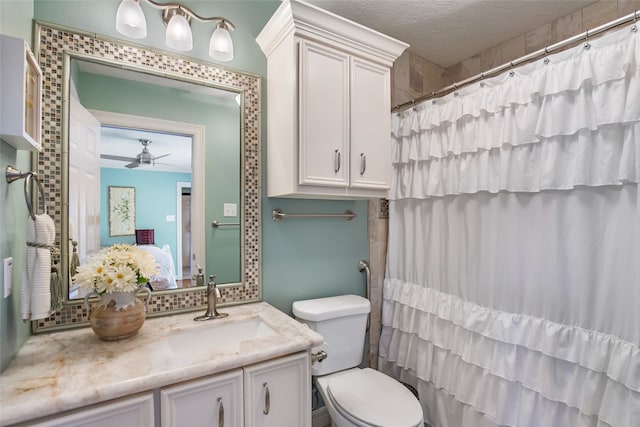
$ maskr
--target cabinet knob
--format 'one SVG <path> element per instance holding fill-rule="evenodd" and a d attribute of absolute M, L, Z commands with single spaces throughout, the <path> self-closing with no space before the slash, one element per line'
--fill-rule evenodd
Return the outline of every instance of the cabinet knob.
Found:
<path fill-rule="evenodd" d="M 218 427 L 224 427 L 224 408 L 221 396 L 217 398 L 218 406 Z"/>
<path fill-rule="evenodd" d="M 265 381 L 263 384 L 264 395 L 265 397 L 263 413 L 264 415 L 268 415 L 270 411 L 270 394 L 268 385 Z"/>
<path fill-rule="evenodd" d="M 361 161 L 360 170 L 360 175 L 364 175 L 364 174 L 366 170 L 366 155 L 363 153 L 361 153 L 360 156 Z"/>
<path fill-rule="evenodd" d="M 339 150 L 337 149 L 336 148 L 334 155 L 334 172 L 337 174 L 341 167 L 341 154 Z"/>

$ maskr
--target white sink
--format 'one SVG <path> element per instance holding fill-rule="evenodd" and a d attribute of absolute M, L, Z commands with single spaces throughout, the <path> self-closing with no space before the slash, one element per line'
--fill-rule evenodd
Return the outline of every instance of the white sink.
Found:
<path fill-rule="evenodd" d="M 224 323 L 216 323 L 216 320 L 210 320 L 208 324 L 190 329 L 177 331 L 169 335 L 168 340 L 169 345 L 174 352 L 181 353 L 190 353 L 194 351 L 210 349 L 276 335 L 276 332 L 259 318 L 248 318 L 235 320 L 225 320 Z"/>

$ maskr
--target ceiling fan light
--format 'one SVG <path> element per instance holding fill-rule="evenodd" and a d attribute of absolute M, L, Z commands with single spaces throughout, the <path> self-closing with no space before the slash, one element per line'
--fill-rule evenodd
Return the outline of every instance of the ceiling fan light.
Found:
<path fill-rule="evenodd" d="M 170 19 L 167 25 L 165 39 L 167 46 L 178 51 L 190 51 L 193 47 L 193 38 L 189 22 L 181 10 L 177 8 L 175 14 Z"/>
<path fill-rule="evenodd" d="M 209 55 L 216 60 L 225 62 L 233 60 L 234 52 L 233 42 L 229 33 L 227 24 L 223 20 L 218 23 L 216 28 L 211 37 L 209 47 Z"/>
<path fill-rule="evenodd" d="M 123 0 L 118 7 L 116 17 L 116 30 L 120 33 L 128 37 L 135 38 L 144 38 L 147 34 L 146 20 L 143 12 L 138 0 Z"/>

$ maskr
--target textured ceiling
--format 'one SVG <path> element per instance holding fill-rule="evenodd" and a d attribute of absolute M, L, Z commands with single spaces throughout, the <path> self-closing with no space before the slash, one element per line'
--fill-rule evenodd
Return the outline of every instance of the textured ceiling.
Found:
<path fill-rule="evenodd" d="M 569 14 L 595 1 L 592 0 L 338 0 L 306 0 L 310 3 L 410 44 L 409 51 L 443 67 L 448 67 L 481 51 Z"/>

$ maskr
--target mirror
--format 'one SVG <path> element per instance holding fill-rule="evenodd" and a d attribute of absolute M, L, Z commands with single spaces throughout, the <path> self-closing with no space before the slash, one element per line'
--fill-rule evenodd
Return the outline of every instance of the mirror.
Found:
<path fill-rule="evenodd" d="M 206 306 L 205 288 L 192 287 L 191 278 L 196 263 L 203 266 L 205 275 L 216 274 L 222 289 L 221 305 L 260 301 L 260 236 L 259 133 L 260 77 L 219 67 L 213 64 L 48 24 L 36 23 L 36 55 L 42 68 L 45 84 L 43 102 L 43 152 L 39 155 L 37 169 L 43 179 L 57 233 L 56 242 L 60 249 L 62 278 L 68 277 L 73 245 L 69 238 L 78 242 L 76 251 L 86 259 L 92 252 L 116 242 L 136 243 L 136 229 L 142 238 L 152 230 L 153 248 L 170 256 L 182 286 L 154 288 L 147 316 L 199 310 Z M 98 167 L 99 192 L 78 189 L 90 181 L 78 165 L 84 165 L 86 152 L 77 147 L 78 141 L 93 141 L 85 136 L 79 138 L 76 117 L 83 108 L 95 118 L 104 148 L 93 148 Z M 87 325 L 86 313 L 68 281 L 64 281 L 65 306 L 50 317 L 32 324 L 33 332 Z M 142 181 L 158 181 L 163 171 L 139 171 L 150 167 L 169 166 L 169 159 L 191 151 L 191 170 L 160 190 L 143 187 Z M 115 213 L 110 224 L 109 197 L 111 192 L 113 205 L 124 194 L 135 206 L 135 219 L 115 224 Z M 130 151 L 120 148 L 108 148 L 110 139 L 128 139 Z M 183 228 L 184 246 L 178 244 L 180 216 L 190 218 L 190 223 Z M 156 173 L 153 179 L 135 177 L 141 173 Z M 87 206 L 91 200 L 95 214 L 87 215 Z M 171 97 L 161 102 L 156 91 Z M 191 254 L 178 260 L 179 252 Z M 199 122 L 195 119 L 198 114 L 206 119 Z M 160 200 L 169 202 L 168 206 L 160 206 Z M 213 220 L 223 224 L 213 228 Z"/>
<path fill-rule="evenodd" d="M 62 235 L 67 234 L 80 265 L 102 248 L 117 243 L 136 244 L 153 254 L 159 267 L 158 275 L 152 277 L 148 286 L 152 291 L 191 287 L 197 264 L 205 271 L 215 273 L 217 284 L 240 283 L 240 260 L 241 214 L 238 210 L 240 199 L 240 162 L 242 151 L 240 140 L 240 113 L 238 93 L 114 67 L 95 59 L 79 59 L 70 54 L 68 135 L 69 145 L 69 230 L 62 223 Z M 203 210 L 222 224 L 206 243 Z M 69 299 L 82 298 L 85 291 L 70 282 Z M 135 198 L 127 203 L 125 212 L 116 201 L 124 192 L 130 193 Z"/>

